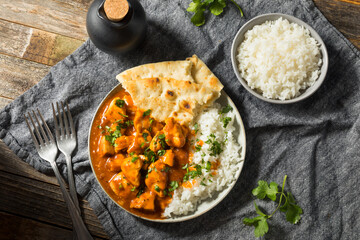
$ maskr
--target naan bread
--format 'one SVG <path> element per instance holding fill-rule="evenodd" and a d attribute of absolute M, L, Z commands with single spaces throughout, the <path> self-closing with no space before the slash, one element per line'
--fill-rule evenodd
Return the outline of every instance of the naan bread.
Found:
<path fill-rule="evenodd" d="M 183 61 L 175 61 L 147 64 L 129 69 L 117 75 L 117 78 L 125 89 L 130 93 L 136 106 L 144 110 L 151 109 L 153 117 L 160 121 L 164 121 L 167 117 L 174 117 L 178 121 L 184 124 L 189 124 L 199 111 L 205 107 L 209 106 L 220 96 L 220 92 L 223 86 L 219 80 L 201 60 L 195 55 Z M 170 93 L 174 94 L 172 97 Z"/>
<path fill-rule="evenodd" d="M 219 80 L 211 71 L 202 60 L 200 60 L 195 54 L 191 57 L 186 59 L 188 61 L 192 63 L 191 74 L 192 77 L 196 83 L 206 86 L 210 88 L 214 91 L 219 93 L 219 97 L 220 95 L 220 91 L 222 90 L 223 86 Z"/>
<path fill-rule="evenodd" d="M 166 118 L 172 117 L 177 121 L 183 124 L 188 124 L 200 110 L 202 106 L 214 98 L 214 91 L 211 89 L 196 83 L 189 81 L 178 80 L 170 78 L 164 78 L 160 77 L 158 78 L 137 79 L 136 81 L 121 81 L 122 85 L 131 95 L 135 105 L 144 110 L 151 109 L 151 115 L 159 121 L 165 121 Z"/>
<path fill-rule="evenodd" d="M 146 64 L 135 67 L 127 70 L 117 75 L 117 79 L 121 82 L 127 80 L 134 80 L 147 78 L 162 77 L 171 78 L 179 80 L 189 81 L 194 82 L 194 80 L 191 75 L 192 62 L 188 61 L 166 61 L 168 62 L 163 62 Z"/>

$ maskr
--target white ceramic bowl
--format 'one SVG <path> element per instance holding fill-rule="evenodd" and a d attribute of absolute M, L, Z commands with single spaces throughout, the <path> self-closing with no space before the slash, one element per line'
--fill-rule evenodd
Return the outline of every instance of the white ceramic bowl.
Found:
<path fill-rule="evenodd" d="M 289 15 L 277 13 L 271 13 L 258 16 L 252 19 L 242 26 L 236 35 L 233 41 L 231 51 L 231 55 L 232 65 L 235 73 L 238 79 L 245 89 L 253 95 L 258 98 L 267 102 L 278 104 L 286 104 L 298 102 L 307 98 L 310 96 L 320 87 L 324 80 L 327 72 L 328 66 L 328 54 L 325 45 L 320 36 L 316 33 L 314 29 L 304 22 L 297 18 Z M 320 45 L 320 49 L 323 63 L 322 63 L 320 75 L 316 81 L 312 86 L 308 88 L 300 95 L 292 99 L 286 100 L 278 100 L 266 98 L 259 93 L 252 89 L 248 86 L 246 81 L 242 78 L 238 68 L 238 61 L 236 58 L 238 46 L 243 42 L 245 33 L 250 30 L 256 25 L 260 25 L 268 21 L 274 21 L 282 17 L 282 18 L 287 20 L 291 23 L 297 23 L 298 25 L 303 26 L 309 30 L 311 35 Z"/>

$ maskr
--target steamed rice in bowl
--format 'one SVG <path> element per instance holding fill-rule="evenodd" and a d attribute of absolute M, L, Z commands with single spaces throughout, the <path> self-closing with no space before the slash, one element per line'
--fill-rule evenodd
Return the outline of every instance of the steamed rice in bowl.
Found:
<path fill-rule="evenodd" d="M 322 59 L 319 44 L 310 34 L 308 29 L 295 23 L 291 23 L 286 19 L 279 18 L 277 21 L 267 21 L 260 25 L 254 27 L 245 33 L 244 40 L 237 49 L 237 54 L 238 68 L 241 76 L 250 88 L 256 91 L 266 98 L 284 100 L 292 99 L 299 96 L 308 88 L 312 86 L 319 77 L 322 64 Z"/>

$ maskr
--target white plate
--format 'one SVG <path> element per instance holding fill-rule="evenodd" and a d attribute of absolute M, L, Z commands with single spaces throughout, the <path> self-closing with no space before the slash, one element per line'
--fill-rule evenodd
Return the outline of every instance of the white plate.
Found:
<path fill-rule="evenodd" d="M 178 216 L 170 218 L 164 219 L 151 219 L 136 215 L 132 213 L 121 207 L 115 200 L 110 197 L 106 191 L 102 188 L 108 197 L 112 199 L 116 204 L 124 210 L 131 214 L 135 216 L 149 221 L 167 223 L 179 222 L 189 220 L 197 217 L 205 213 L 213 208 L 223 200 L 228 194 L 234 186 L 239 177 L 243 167 L 245 157 L 246 145 L 245 129 L 240 115 L 238 110 L 233 102 L 223 89 L 220 98 L 215 101 L 225 107 L 228 103 L 235 111 L 236 118 L 234 122 L 235 131 L 233 135 L 240 145 L 241 146 L 240 155 L 240 160 L 237 166 L 236 176 L 236 181 L 234 181 L 228 186 L 220 192 L 216 194 L 210 199 L 203 200 L 198 206 L 196 211 L 186 215 L 182 216 Z M 106 99 L 110 98 L 115 93 L 122 89 L 121 83 L 110 91 L 103 100 L 96 111 L 92 120 L 89 132 L 88 144 L 90 163 L 94 174 L 100 186 L 102 186 L 97 177 L 94 170 L 92 163 L 90 152 L 90 135 L 94 120 L 94 119 L 98 112 L 100 107 Z"/>

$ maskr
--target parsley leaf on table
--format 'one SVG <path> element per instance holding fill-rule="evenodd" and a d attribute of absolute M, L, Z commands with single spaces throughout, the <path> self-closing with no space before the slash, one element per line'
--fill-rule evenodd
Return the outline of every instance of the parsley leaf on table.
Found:
<path fill-rule="evenodd" d="M 269 185 L 266 181 L 261 180 L 258 182 L 258 186 L 252 190 L 252 194 L 259 199 L 263 199 L 266 197 L 275 202 L 277 201 L 277 197 L 279 194 L 279 198 L 277 208 L 269 215 L 268 215 L 261 211 L 255 201 L 254 202 L 255 210 L 258 216 L 251 218 L 244 218 L 243 223 L 248 226 L 254 226 L 255 228 L 254 233 L 256 237 L 264 236 L 268 231 L 269 227 L 268 226 L 267 220 L 271 218 L 278 210 L 285 213 L 287 221 L 293 224 L 298 223 L 301 218 L 303 211 L 299 205 L 297 205 L 293 196 L 290 192 L 285 193 L 284 190 L 287 175 L 285 175 L 282 187 L 281 192 L 278 191 L 278 184 L 272 181 Z"/>
<path fill-rule="evenodd" d="M 194 14 L 191 19 L 191 21 L 194 25 L 199 26 L 205 24 L 205 11 L 208 10 L 214 15 L 217 16 L 221 14 L 226 6 L 226 0 L 192 0 L 192 1 L 187 9 L 188 12 L 193 12 Z M 240 7 L 234 0 L 230 0 L 239 10 L 241 14 L 241 17 L 243 17 L 243 13 L 241 8 Z"/>

